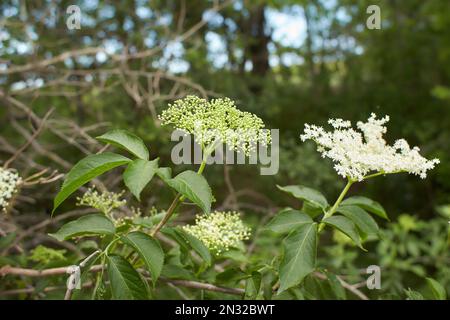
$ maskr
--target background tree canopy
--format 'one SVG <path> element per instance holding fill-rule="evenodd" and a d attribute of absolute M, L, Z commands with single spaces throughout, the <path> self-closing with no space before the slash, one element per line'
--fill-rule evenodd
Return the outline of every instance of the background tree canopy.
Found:
<path fill-rule="evenodd" d="M 25 257 L 40 244 L 56 248 L 62 246 L 46 235 L 59 220 L 49 220 L 54 197 L 61 185 L 55 170 L 65 174 L 81 157 L 101 151 L 105 146 L 93 138 L 112 128 L 127 129 L 140 136 L 150 148 L 150 158 L 160 157 L 160 165 L 171 166 L 170 130 L 161 126 L 157 116 L 173 100 L 192 94 L 207 98 L 226 96 L 236 101 L 240 109 L 252 112 L 263 119 L 267 127 L 280 129 L 280 172 L 273 176 L 260 176 L 257 166 L 212 166 L 204 173 L 213 188 L 217 207 L 238 209 L 246 213 L 245 220 L 254 225 L 280 208 L 298 203 L 277 190 L 276 185 L 303 184 L 322 190 L 335 199 L 346 182 L 333 172 L 331 162 L 320 158 L 311 143 L 301 143 L 299 136 L 306 122 L 325 125 L 328 118 L 342 118 L 355 122 L 367 119 L 371 112 L 391 117 L 388 138 L 404 137 L 413 145 L 418 145 L 427 158 L 439 158 L 441 162 L 425 181 L 409 175 L 399 175 L 358 185 L 351 193 L 361 193 L 382 203 L 393 222 L 379 244 L 369 244 L 373 253 L 365 257 L 345 251 L 345 241 L 330 237 L 322 250 L 332 257 L 324 263 L 330 268 L 356 270 L 372 263 L 386 265 L 386 296 L 403 293 L 405 288 L 424 285 L 423 276 L 432 276 L 448 288 L 450 277 L 448 244 L 439 242 L 432 236 L 447 230 L 450 210 L 450 2 L 446 0 L 375 1 L 321 0 L 261 0 L 209 1 L 203 0 L 37 1 L 3 0 L 0 5 L 0 165 L 4 163 L 25 146 L 11 165 L 25 178 L 46 169 L 43 179 L 55 180 L 39 186 L 25 186 L 9 211 L 0 218 L 0 243 L 12 232 L 18 237 L 0 245 L 0 265 L 21 263 L 30 266 Z M 143 212 L 148 211 L 158 202 L 157 209 L 164 209 L 171 199 L 156 184 L 141 194 Z M 381 10 L 381 30 L 366 28 L 367 6 L 377 4 Z M 100 188 L 119 191 L 125 187 L 114 171 L 95 183 Z M 81 28 L 69 30 L 66 24 L 70 14 L 65 11 L 75 3 L 81 10 Z M 80 215 L 80 210 L 74 210 L 74 198 L 61 205 L 61 212 L 68 212 L 67 218 Z M 1 289 L 15 288 L 14 278 L 2 283 Z M 82 250 L 66 243 L 64 250 L 76 252 Z M 179 166 L 175 173 L 190 166 Z M 40 254 L 36 260 L 45 265 Z M 255 248 L 265 245 L 263 239 Z M 133 204 L 131 195 L 126 198 Z"/>

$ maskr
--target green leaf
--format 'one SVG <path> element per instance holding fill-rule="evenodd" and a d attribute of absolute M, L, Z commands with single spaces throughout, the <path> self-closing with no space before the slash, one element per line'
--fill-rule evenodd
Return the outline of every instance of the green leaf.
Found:
<path fill-rule="evenodd" d="M 367 211 L 377 215 L 384 219 L 389 220 L 387 214 L 381 204 L 373 200 L 366 197 L 358 196 L 354 196 L 348 198 L 343 201 L 342 200 L 341 206 L 354 205 L 358 206 L 362 208 Z"/>
<path fill-rule="evenodd" d="M 435 299 L 440 300 L 446 300 L 447 295 L 446 292 L 445 288 L 438 282 L 435 280 L 431 278 L 427 277 L 426 279 L 427 283 L 431 290 Z"/>
<path fill-rule="evenodd" d="M 141 138 L 128 131 L 120 129 L 115 129 L 117 130 L 112 130 L 96 138 L 101 141 L 118 147 L 126 150 L 135 156 L 141 159 L 145 160 L 149 160 L 149 153 L 147 148 Z"/>
<path fill-rule="evenodd" d="M 207 247 L 198 239 L 180 228 L 163 228 L 163 233 L 169 236 L 175 240 L 182 247 L 186 250 L 192 249 L 199 254 L 202 259 L 209 265 L 211 265 L 212 261 L 211 255 Z"/>
<path fill-rule="evenodd" d="M 228 267 L 222 272 L 216 275 L 216 283 L 225 284 L 230 285 L 230 283 L 236 284 L 242 280 L 248 278 L 248 274 L 247 274 L 238 267 Z"/>
<path fill-rule="evenodd" d="M 320 215 L 324 213 L 324 211 L 322 208 L 318 207 L 311 203 L 307 201 L 304 201 L 302 206 L 301 209 L 302 212 L 307 214 L 308 215 L 313 219 Z"/>
<path fill-rule="evenodd" d="M 297 210 L 291 209 L 284 209 L 272 218 L 266 226 L 265 228 L 278 233 L 287 233 L 300 226 L 304 224 L 312 223 L 314 221 L 308 215 L 304 213 Z"/>
<path fill-rule="evenodd" d="M 204 213 L 209 213 L 211 209 L 212 196 L 212 192 L 205 178 L 193 171 L 188 170 L 183 172 L 179 174 L 174 178 L 167 181 L 167 184 L 174 189 L 197 205 L 202 209 Z"/>
<path fill-rule="evenodd" d="M 355 224 L 349 219 L 343 216 L 331 216 L 331 217 L 324 219 L 323 222 L 328 225 L 336 228 L 340 231 L 347 235 L 353 242 L 363 250 L 366 251 L 362 246 L 360 237 L 356 228 Z"/>
<path fill-rule="evenodd" d="M 156 173 L 163 181 L 167 183 L 167 181 L 171 179 L 171 176 L 172 172 L 171 168 L 165 167 L 161 167 L 157 169 Z"/>
<path fill-rule="evenodd" d="M 226 251 L 221 253 L 220 256 L 221 258 L 234 260 L 236 262 L 245 263 L 245 264 L 249 262 L 249 258 L 244 252 L 245 248 L 235 248 L 231 247 Z M 243 245 L 241 244 L 237 245 L 243 247 Z"/>
<path fill-rule="evenodd" d="M 164 265 L 164 266 L 161 273 L 163 277 L 174 279 L 195 280 L 195 275 L 190 271 L 183 267 L 176 265 Z"/>
<path fill-rule="evenodd" d="M 131 160 L 123 156 L 113 153 L 107 152 L 99 154 L 90 155 L 78 162 L 69 172 L 66 176 L 60 191 L 56 196 L 54 200 L 54 205 L 52 214 L 60 204 L 81 186 L 98 176 L 116 167 L 130 162 Z"/>
<path fill-rule="evenodd" d="M 83 216 L 74 221 L 69 222 L 64 225 L 55 233 L 49 235 L 55 238 L 60 241 L 66 240 L 75 237 L 89 235 L 113 235 L 115 232 L 115 228 L 113 223 L 107 218 L 102 214 L 88 214 L 90 215 Z"/>
<path fill-rule="evenodd" d="M 146 286 L 142 279 L 136 270 L 132 267 L 130 263 L 122 257 L 117 255 L 110 255 L 107 260 L 108 264 L 107 269 L 111 287 L 112 297 L 117 300 L 143 300 L 148 298 Z"/>
<path fill-rule="evenodd" d="M 404 291 L 407 297 L 407 300 L 424 300 L 424 298 L 421 293 L 418 292 L 410 289 L 409 287 L 408 290 L 404 289 Z"/>
<path fill-rule="evenodd" d="M 123 175 L 124 183 L 135 197 L 140 201 L 140 194 L 145 187 L 152 179 L 158 167 L 158 159 L 156 159 L 151 161 L 139 159 L 137 159 L 129 163 Z"/>
<path fill-rule="evenodd" d="M 365 210 L 360 207 L 352 205 L 348 205 L 346 206 L 339 206 L 336 212 L 339 212 L 354 222 L 358 229 L 362 231 L 365 235 L 377 235 L 379 231 L 379 228 L 376 222 Z"/>
<path fill-rule="evenodd" d="M 326 199 L 319 191 L 306 187 L 293 185 L 284 187 L 277 185 L 280 190 L 286 192 L 299 199 L 310 202 L 314 205 L 320 207 L 323 211 L 328 207 L 328 203 Z"/>
<path fill-rule="evenodd" d="M 311 300 L 323 300 L 336 299 L 334 297 L 328 281 L 324 281 L 312 275 L 308 275 L 304 280 L 300 289 L 301 294 L 304 295 L 302 299 Z M 294 288 L 297 289 L 299 288 Z"/>
<path fill-rule="evenodd" d="M 317 223 L 311 223 L 309 224 L 304 224 L 289 234 L 284 241 L 284 256 L 281 262 L 279 271 L 280 277 L 280 284 L 279 293 L 301 283 L 304 278 L 313 271 L 315 267 L 317 248 Z"/>
<path fill-rule="evenodd" d="M 139 255 L 145 263 L 151 274 L 153 283 L 155 284 L 160 274 L 163 267 L 164 261 L 164 253 L 158 241 L 146 234 L 138 231 L 135 231 L 121 237 L 121 240 L 126 244 L 134 248 Z"/>
<path fill-rule="evenodd" d="M 179 228 L 177 228 L 176 231 L 180 236 L 184 238 L 194 251 L 198 253 L 203 260 L 208 264 L 206 265 L 211 265 L 212 261 L 212 259 L 209 250 L 199 239 Z"/>
<path fill-rule="evenodd" d="M 248 300 L 252 300 L 256 299 L 259 293 L 261 285 L 261 281 L 262 275 L 258 272 L 254 271 L 248 279 L 247 278 L 245 290 L 244 299 Z"/>

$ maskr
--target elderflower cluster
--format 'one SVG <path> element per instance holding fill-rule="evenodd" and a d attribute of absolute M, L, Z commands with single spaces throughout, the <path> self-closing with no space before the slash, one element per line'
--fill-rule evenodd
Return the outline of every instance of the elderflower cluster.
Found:
<path fill-rule="evenodd" d="M 197 216 L 195 225 L 184 226 L 183 229 L 203 242 L 208 247 L 210 251 L 218 255 L 223 252 L 228 250 L 230 247 L 234 247 L 238 245 L 240 241 L 249 239 L 250 233 L 250 228 L 246 227 L 243 223 L 238 212 L 233 211 L 229 212 L 221 212 L 217 211 L 212 213 L 199 216 Z"/>
<path fill-rule="evenodd" d="M 18 186 L 22 181 L 22 180 L 18 173 L 13 169 L 7 169 L 0 167 L 0 207 L 4 212 L 8 208 L 9 204 L 9 200 L 11 199 L 15 192 L 17 192 Z"/>
<path fill-rule="evenodd" d="M 405 139 L 398 139 L 392 146 L 387 144 L 383 137 L 387 130 L 385 125 L 389 120 L 389 115 L 379 120 L 373 112 L 367 122 L 358 122 L 357 127 L 360 131 L 353 129 L 350 122 L 339 119 L 330 119 L 329 123 L 335 130 L 331 132 L 326 131 L 321 127 L 313 125 L 305 124 L 304 134 L 300 136 L 303 141 L 310 139 L 316 142 L 317 146 L 317 151 L 321 153 L 323 157 L 330 158 L 334 163 L 334 167 L 339 175 L 360 181 L 369 174 L 374 173 L 387 173 L 406 172 L 425 178 L 428 170 L 432 169 L 439 163 L 438 159 L 429 160 L 420 155 L 418 146 L 411 148 Z"/>
<path fill-rule="evenodd" d="M 122 206 L 126 204 L 126 200 L 119 199 L 125 192 L 117 193 L 105 191 L 100 193 L 93 188 L 89 188 L 80 199 L 80 197 L 77 198 L 77 206 L 88 206 L 96 209 L 105 214 L 105 215 L 109 215 L 113 210 Z"/>
<path fill-rule="evenodd" d="M 159 117 L 163 125 L 172 124 L 179 130 L 183 131 L 187 134 L 193 134 L 197 143 L 203 147 L 213 146 L 217 143 L 222 142 L 227 144 L 230 149 L 237 151 L 241 151 L 248 155 L 255 149 L 258 142 L 264 145 L 270 144 L 271 138 L 269 130 L 264 129 L 264 123 L 260 118 L 253 114 L 248 112 L 244 112 L 237 109 L 234 102 L 228 98 L 221 98 L 208 101 L 195 96 L 190 95 L 183 99 L 176 100 L 169 108 L 163 111 Z"/>
<path fill-rule="evenodd" d="M 113 218 L 114 222 L 115 222 L 116 226 L 120 226 L 130 224 L 136 219 L 141 217 L 142 216 L 142 212 L 140 209 L 140 208 L 131 207 L 130 210 L 130 215 L 126 215 L 120 216 L 116 218 Z"/>

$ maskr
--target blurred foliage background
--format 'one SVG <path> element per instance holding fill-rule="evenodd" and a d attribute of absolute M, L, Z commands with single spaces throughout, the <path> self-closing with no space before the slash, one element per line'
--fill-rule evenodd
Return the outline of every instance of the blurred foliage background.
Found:
<path fill-rule="evenodd" d="M 195 0 L 46 1 L 2 0 L 0 7 L 0 163 L 10 158 L 33 134 L 50 108 L 55 108 L 39 135 L 12 164 L 24 178 L 45 169 L 65 172 L 84 155 L 100 151 L 102 147 L 93 138 L 109 128 L 127 128 L 144 139 L 153 157 L 159 157 L 162 164 L 174 167 L 170 160 L 170 130 L 160 126 L 156 115 L 175 99 L 191 94 L 207 97 L 226 96 L 237 101 L 238 106 L 261 117 L 269 128 L 280 128 L 280 172 L 274 176 L 261 176 L 256 166 L 210 166 L 205 175 L 213 187 L 217 207 L 239 209 L 255 230 L 281 207 L 299 205 L 276 190 L 276 184 L 302 184 L 322 190 L 330 200 L 335 198 L 345 183 L 334 172 L 330 164 L 316 153 L 313 145 L 301 143 L 299 136 L 305 123 L 325 125 L 328 118 L 337 117 L 355 121 L 366 120 L 371 112 L 390 116 L 388 139 L 392 142 L 401 136 L 420 148 L 427 158 L 438 158 L 442 161 L 426 180 L 406 175 L 389 176 L 358 185 L 351 191 L 377 200 L 385 207 L 393 222 L 385 224 L 385 234 L 382 240 L 369 246 L 369 254 L 361 253 L 331 235 L 322 250 L 323 264 L 341 274 L 351 274 L 372 264 L 383 266 L 383 292 L 368 292 L 375 298 L 402 295 L 405 288 L 423 286 L 423 276 L 431 276 L 450 288 L 448 233 L 450 194 L 450 2 L 446 0 L 360 0 L 253 0 L 217 1 Z M 46 265 L 41 245 L 62 249 L 46 235 L 60 222 L 49 220 L 53 200 L 61 181 L 24 187 L 0 222 L 3 242 L 1 264 Z M 154 206 L 161 210 L 167 206 L 170 196 L 159 190 L 156 182 L 144 192 L 141 207 L 144 213 Z M 255 255 L 270 256 L 277 253 L 279 242 L 264 233 L 255 240 Z M 366 8 L 374 3 L 381 8 L 381 30 L 368 30 Z M 81 9 L 81 29 L 69 30 L 65 22 L 70 15 L 66 10 L 73 3 Z M 116 175 L 108 173 L 98 184 L 112 191 L 125 189 Z M 62 211 L 77 216 L 73 200 L 64 204 Z M 5 281 L 5 288 L 13 287 L 12 280 Z M 80 250 L 66 245 L 69 252 Z"/>

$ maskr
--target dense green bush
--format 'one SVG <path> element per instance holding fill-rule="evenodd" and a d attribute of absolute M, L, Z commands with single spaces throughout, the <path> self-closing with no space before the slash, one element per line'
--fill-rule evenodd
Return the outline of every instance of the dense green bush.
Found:
<path fill-rule="evenodd" d="M 236 298 L 297 299 L 342 298 L 398 299 L 439 298 L 449 291 L 448 244 L 450 189 L 450 83 L 449 0 L 435 0 L 398 2 L 380 0 L 381 30 L 366 29 L 367 9 L 374 1 L 263 1 L 76 1 L 84 15 L 80 30 L 68 30 L 66 22 L 69 1 L 59 0 L 50 2 L 5 0 L 0 3 L 0 157 L 1 203 L 6 212 L 0 214 L 0 299 L 30 299 L 91 298 L 111 298 L 114 292 L 110 278 L 121 280 L 113 270 L 98 268 L 111 257 L 118 270 L 135 268 L 134 281 L 149 285 L 136 294 L 152 298 Z M 208 165 L 200 178 L 195 165 L 171 163 L 171 126 L 162 126 L 160 117 L 168 103 L 189 95 L 211 98 L 229 96 L 244 110 L 264 119 L 265 127 L 280 129 L 280 170 L 275 176 L 261 176 L 256 165 Z M 391 220 L 382 219 L 365 207 L 353 205 L 351 211 L 330 210 L 346 184 L 332 169 L 336 162 L 316 152 L 314 143 L 298 141 L 305 122 L 324 126 L 330 117 L 358 121 L 366 119 L 371 112 L 392 117 L 385 141 L 394 146 L 396 137 L 404 137 L 413 145 L 419 145 L 424 155 L 442 161 L 424 180 L 405 174 L 353 182 L 345 197 L 364 197 L 376 200 Z M 318 233 L 317 256 L 288 277 L 284 276 L 286 250 L 299 248 L 294 244 L 306 229 Z M 58 202 L 74 191 L 54 212 L 52 204 L 61 187 L 61 180 L 80 160 L 91 169 L 91 161 L 105 165 L 94 174 L 112 169 L 91 180 L 91 175 L 73 181 Z M 150 236 L 169 210 L 178 191 L 190 178 L 194 187 L 208 184 L 213 198 L 208 192 L 179 196 L 183 199 L 156 238 Z M 91 216 L 111 234 L 66 238 L 57 231 L 90 222 Z M 316 230 L 325 213 L 344 221 L 356 213 L 366 223 L 347 233 L 328 225 Z M 239 242 L 215 241 L 214 232 L 202 234 L 202 226 L 227 221 L 239 231 L 232 239 L 243 239 Z M 268 229 L 278 220 L 286 217 L 305 222 L 304 227 L 279 233 Z M 368 266 L 381 267 L 381 289 L 369 290 L 366 285 Z M 66 278 L 75 279 L 80 265 L 82 288 L 67 292 Z M 137 241 L 146 242 L 157 259 L 155 263 L 136 248 Z M 121 134 L 128 137 L 122 145 L 132 151 L 131 155 L 110 141 Z M 218 213 L 205 220 L 200 212 L 210 208 Z M 218 253 L 216 246 L 228 244 L 229 250 Z M 317 207 L 317 189 L 321 192 L 322 206 Z M 146 175 L 132 173 L 144 167 Z M 94 139 L 108 131 L 109 138 Z M 314 261 L 315 270 L 305 276 Z M 259 123 L 253 116 L 247 124 Z"/>
<path fill-rule="evenodd" d="M 380 229 L 374 218 L 390 220 L 381 204 L 364 196 L 346 196 L 353 185 L 376 177 L 405 172 L 425 178 L 428 170 L 433 169 L 439 160 L 427 160 L 420 155 L 417 147 L 411 148 L 403 138 L 390 147 L 384 139 L 388 117 L 377 119 L 374 114 L 365 122 L 358 122 L 358 131 L 352 128 L 350 122 L 339 119 L 329 120 L 334 131 L 327 132 L 321 127 L 307 124 L 301 140 L 314 140 L 320 153 L 334 162 L 334 169 L 348 181 L 336 201 L 330 203 L 320 191 L 301 185 L 278 186 L 279 190 L 302 201 L 301 208 L 284 208 L 268 221 L 245 225 L 238 212 L 213 211 L 214 203 L 213 193 L 203 174 L 207 161 L 219 144 L 225 142 L 229 148 L 250 156 L 255 144 L 270 144 L 270 137 L 261 120 L 252 114 L 239 111 L 230 99 L 203 100 L 192 95 L 169 106 L 160 118 L 165 125 L 170 124 L 194 137 L 202 152 L 202 160 L 197 171 L 185 170 L 173 177 L 171 168 L 159 166 L 158 158 L 150 160 L 148 150 L 142 139 L 126 130 L 112 130 L 96 138 L 128 153 L 126 157 L 118 153 L 106 152 L 89 155 L 80 161 L 70 170 L 54 200 L 53 213 L 72 194 L 89 181 L 117 167 L 126 166 L 122 176 L 125 185 L 139 202 L 142 192 L 156 175 L 166 187 L 176 193 L 167 210 L 159 211 L 158 205 L 148 214 L 143 214 L 138 206 L 124 210 L 128 202 L 123 199 L 124 193 L 102 192 L 89 188 L 78 200 L 77 205 L 92 207 L 97 213 L 87 214 L 65 224 L 50 236 L 60 241 L 75 240 L 79 248 L 89 254 L 81 262 L 62 269 L 69 274 L 65 299 L 71 299 L 75 291 L 76 297 L 99 299 L 158 299 L 171 297 L 171 289 L 183 298 L 218 298 L 228 294 L 247 299 L 347 299 L 354 295 L 362 299 L 369 299 L 359 288 L 366 285 L 368 289 L 381 290 L 374 297 L 406 297 L 410 299 L 436 298 L 445 299 L 449 275 L 445 266 L 448 262 L 448 226 L 439 221 L 427 224 L 405 214 L 400 216 L 397 223 L 387 223 L 387 230 Z M 68 262 L 64 251 L 41 246 L 35 248 L 29 258 L 37 269 Z M 6 175 L 2 182 L 5 188 L 3 207 L 23 181 L 12 170 L 2 169 Z M 423 293 L 404 286 L 402 274 L 406 272 L 413 274 L 417 282 L 425 278 L 431 291 Z M 179 225 L 183 214 L 178 207 L 194 204 L 201 212 L 195 214 L 195 225 Z M 378 270 L 371 280 L 364 281 L 364 274 L 357 265 L 373 260 L 366 273 Z M 322 245 L 325 230 L 332 230 L 334 244 Z M 428 277 L 427 267 L 436 267 L 439 281 Z M 20 273 L 20 269 L 3 267 L 3 275 Z M 355 252 L 367 252 L 370 246 L 376 254 L 376 259 Z M 200 290 L 186 293 L 176 284 Z M 448 207 L 442 207 L 441 214 L 449 220 Z M 209 287 L 213 294 L 204 292 L 205 281 Z M 1 242 L 15 241 L 12 234 Z M 348 279 L 356 281 L 356 285 L 347 283 Z"/>

